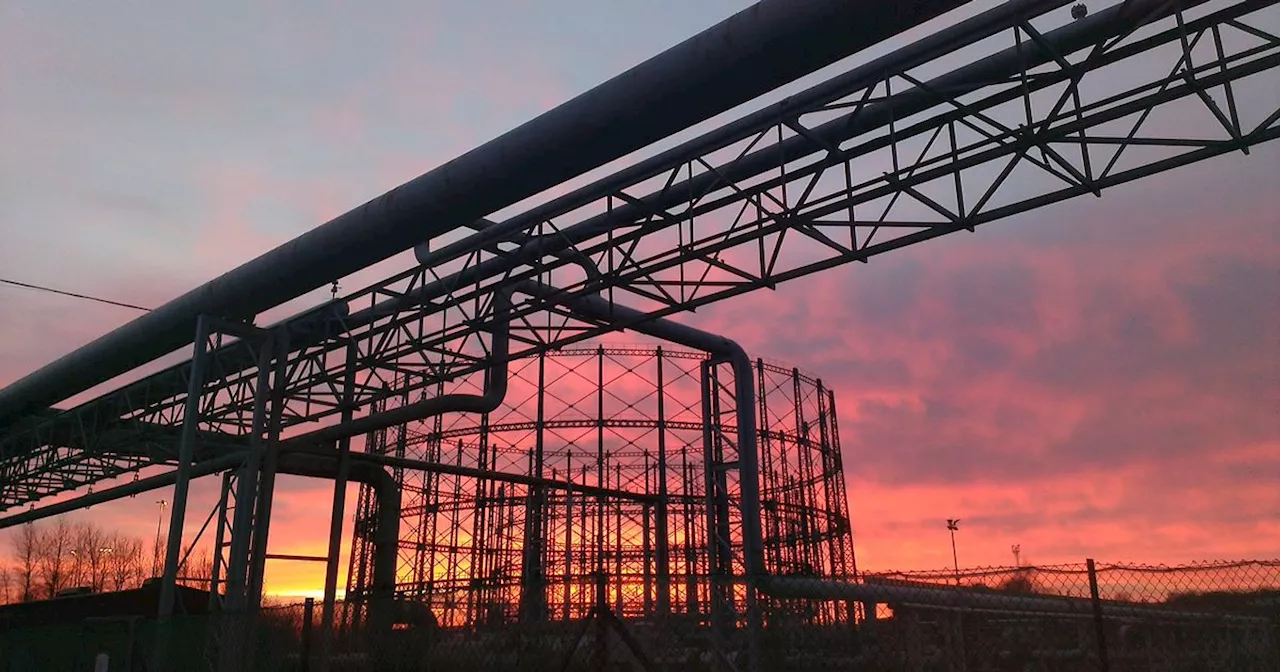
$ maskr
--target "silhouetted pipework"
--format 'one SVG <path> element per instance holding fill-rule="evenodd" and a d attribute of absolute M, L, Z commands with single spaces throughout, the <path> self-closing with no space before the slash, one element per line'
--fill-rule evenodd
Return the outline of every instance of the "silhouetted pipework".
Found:
<path fill-rule="evenodd" d="M 503 480 L 411 470 L 397 472 L 403 494 L 397 591 L 403 599 L 427 604 L 443 627 L 486 627 L 521 621 L 585 619 L 596 602 L 596 586 L 604 585 L 604 602 L 625 618 L 677 617 L 709 622 L 714 608 L 727 608 L 730 621 L 744 617 L 741 591 L 708 580 L 714 573 L 741 574 L 742 545 L 736 475 L 707 474 L 704 466 L 719 437 L 734 437 L 732 401 L 706 394 L 703 353 L 643 347 L 596 347 L 552 352 L 511 363 L 508 400 L 493 414 L 448 414 L 427 422 L 375 432 L 366 441 L 370 451 L 506 474 L 521 474 L 577 486 L 598 486 L 607 492 L 584 493 L 571 487 L 534 487 Z M 833 394 L 821 381 L 801 372 L 755 360 L 765 561 L 768 573 L 795 576 L 852 577 L 855 567 Z M 354 615 L 370 581 L 376 499 L 362 492 L 357 509 L 347 593 Z M 808 611 L 807 618 L 818 623 L 848 622 L 850 615 L 842 605 L 827 604 Z M 707 482 L 724 478 L 722 514 L 709 519 Z M 724 554 L 713 552 L 707 522 L 714 519 Z M 439 384 L 434 395 L 462 389 Z"/>

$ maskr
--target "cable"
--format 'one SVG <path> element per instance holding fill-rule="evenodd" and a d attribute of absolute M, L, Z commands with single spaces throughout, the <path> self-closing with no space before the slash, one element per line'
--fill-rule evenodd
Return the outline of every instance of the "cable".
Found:
<path fill-rule="evenodd" d="M 2 278 L 0 278 L 0 283 L 69 297 L 76 298 L 147 312 L 151 312 L 150 308 L 135 305 L 61 290 L 51 288 Z"/>

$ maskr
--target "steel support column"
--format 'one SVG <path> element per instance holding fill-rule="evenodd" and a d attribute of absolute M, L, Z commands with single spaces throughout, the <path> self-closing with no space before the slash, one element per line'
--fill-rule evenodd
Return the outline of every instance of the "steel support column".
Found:
<path fill-rule="evenodd" d="M 154 653 L 154 670 L 168 671 L 171 636 L 169 623 L 174 607 L 178 567 L 180 559 L 192 464 L 200 418 L 210 326 L 207 316 L 201 315 L 196 322 L 194 349 L 178 449 L 178 462 L 176 471 L 164 565 L 159 592 L 158 619 L 156 630 L 156 647 Z"/>
<path fill-rule="evenodd" d="M 178 567 L 182 546 L 182 539 L 188 498 L 191 467 L 194 457 L 196 436 L 199 425 L 203 392 L 203 382 L 210 329 L 208 319 L 203 315 L 198 318 L 194 343 L 194 352 L 178 452 L 178 461 L 166 548 L 164 568 L 159 597 L 159 619 L 163 625 L 173 613 Z"/>
<path fill-rule="evenodd" d="M 522 620 L 535 621 L 544 619 L 546 615 L 546 581 L 544 564 L 545 554 L 543 543 L 545 530 L 544 519 L 544 509 L 546 505 L 546 489 L 539 486 L 531 486 L 528 490 L 522 554 L 520 616 Z M 538 356 L 538 381 L 536 399 L 536 416 L 535 443 L 529 472 L 537 479 L 544 476 L 545 406 L 545 353 Z"/>
<path fill-rule="evenodd" d="M 215 537 L 212 555 L 212 563 L 208 606 L 211 611 L 222 607 L 221 596 L 223 574 L 225 565 L 222 554 L 222 550 L 225 543 L 228 529 L 226 513 L 230 504 L 232 486 L 234 482 L 234 472 L 229 470 L 222 475 L 216 514 L 218 520 L 215 530 Z"/>
<path fill-rule="evenodd" d="M 667 474 L 667 430 L 665 400 L 666 395 L 663 366 L 663 351 L 660 346 L 656 348 L 657 400 L 657 477 L 658 501 L 655 514 L 656 524 L 656 582 L 657 586 L 656 607 L 659 615 L 666 616 L 670 614 L 670 541 L 668 523 L 668 514 L 669 508 Z"/>
<path fill-rule="evenodd" d="M 272 506 L 283 415 L 289 381 L 288 369 L 289 333 L 284 328 L 274 331 L 274 349 L 275 359 L 268 424 L 263 450 L 263 460 L 259 478 L 257 498 L 254 509 L 254 520 L 252 545 L 250 550 L 248 587 L 250 607 L 256 611 L 261 605 Z"/>
<path fill-rule="evenodd" d="M 327 672 L 332 654 L 333 630 L 339 557 L 341 549 L 347 482 L 350 470 L 350 449 L 351 437 L 343 437 L 338 442 L 338 468 L 334 480 L 327 558 L 326 562 L 320 636 L 321 640 L 319 672 Z M 348 343 L 346 357 L 346 374 L 343 381 L 343 409 L 340 417 L 342 423 L 350 423 L 355 414 L 355 392 L 358 351 L 356 343 Z"/>
<path fill-rule="evenodd" d="M 725 654 L 736 628 L 736 615 L 733 603 L 733 555 L 727 470 L 735 466 L 726 462 L 724 439 L 719 429 L 723 425 L 720 387 L 716 367 L 724 361 L 713 356 L 700 367 L 703 426 L 703 471 L 705 494 L 706 535 L 710 604 L 711 628 L 715 649 Z"/>

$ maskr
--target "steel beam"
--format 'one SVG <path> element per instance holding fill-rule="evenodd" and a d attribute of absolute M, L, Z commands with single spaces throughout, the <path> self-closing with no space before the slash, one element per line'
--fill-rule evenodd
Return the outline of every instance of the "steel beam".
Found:
<path fill-rule="evenodd" d="M 89 508 L 96 505 L 139 494 L 175 484 L 179 473 L 175 470 L 169 472 L 137 480 L 127 484 L 111 488 L 0 518 L 0 530 L 53 516 Z M 245 453 L 233 453 L 222 457 L 195 465 L 188 471 L 188 478 L 195 478 L 222 471 L 240 464 L 245 458 Z"/>
<path fill-rule="evenodd" d="M 197 320 L 193 361 L 179 446 L 178 457 L 163 575 L 161 580 L 159 600 L 159 620 L 163 625 L 172 614 L 174 604 L 178 566 L 181 552 L 191 470 L 200 418 L 203 385 L 210 325 L 208 319 L 203 315 Z M 162 628 L 162 640 L 166 631 Z"/>

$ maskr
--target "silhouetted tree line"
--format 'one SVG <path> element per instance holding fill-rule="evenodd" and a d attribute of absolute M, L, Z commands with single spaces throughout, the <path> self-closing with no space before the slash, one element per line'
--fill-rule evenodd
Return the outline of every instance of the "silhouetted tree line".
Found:
<path fill-rule="evenodd" d="M 27 523 L 15 531 L 9 561 L 0 563 L 0 604 L 51 598 L 68 589 L 83 588 L 96 592 L 128 590 L 140 587 L 147 578 L 159 574 L 164 552 L 160 547 L 148 548 L 143 539 L 104 529 L 91 522 L 73 523 L 64 517 L 47 524 Z M 212 570 L 211 557 L 207 550 L 198 557 L 191 558 L 179 573 L 180 583 L 207 589 Z"/>

